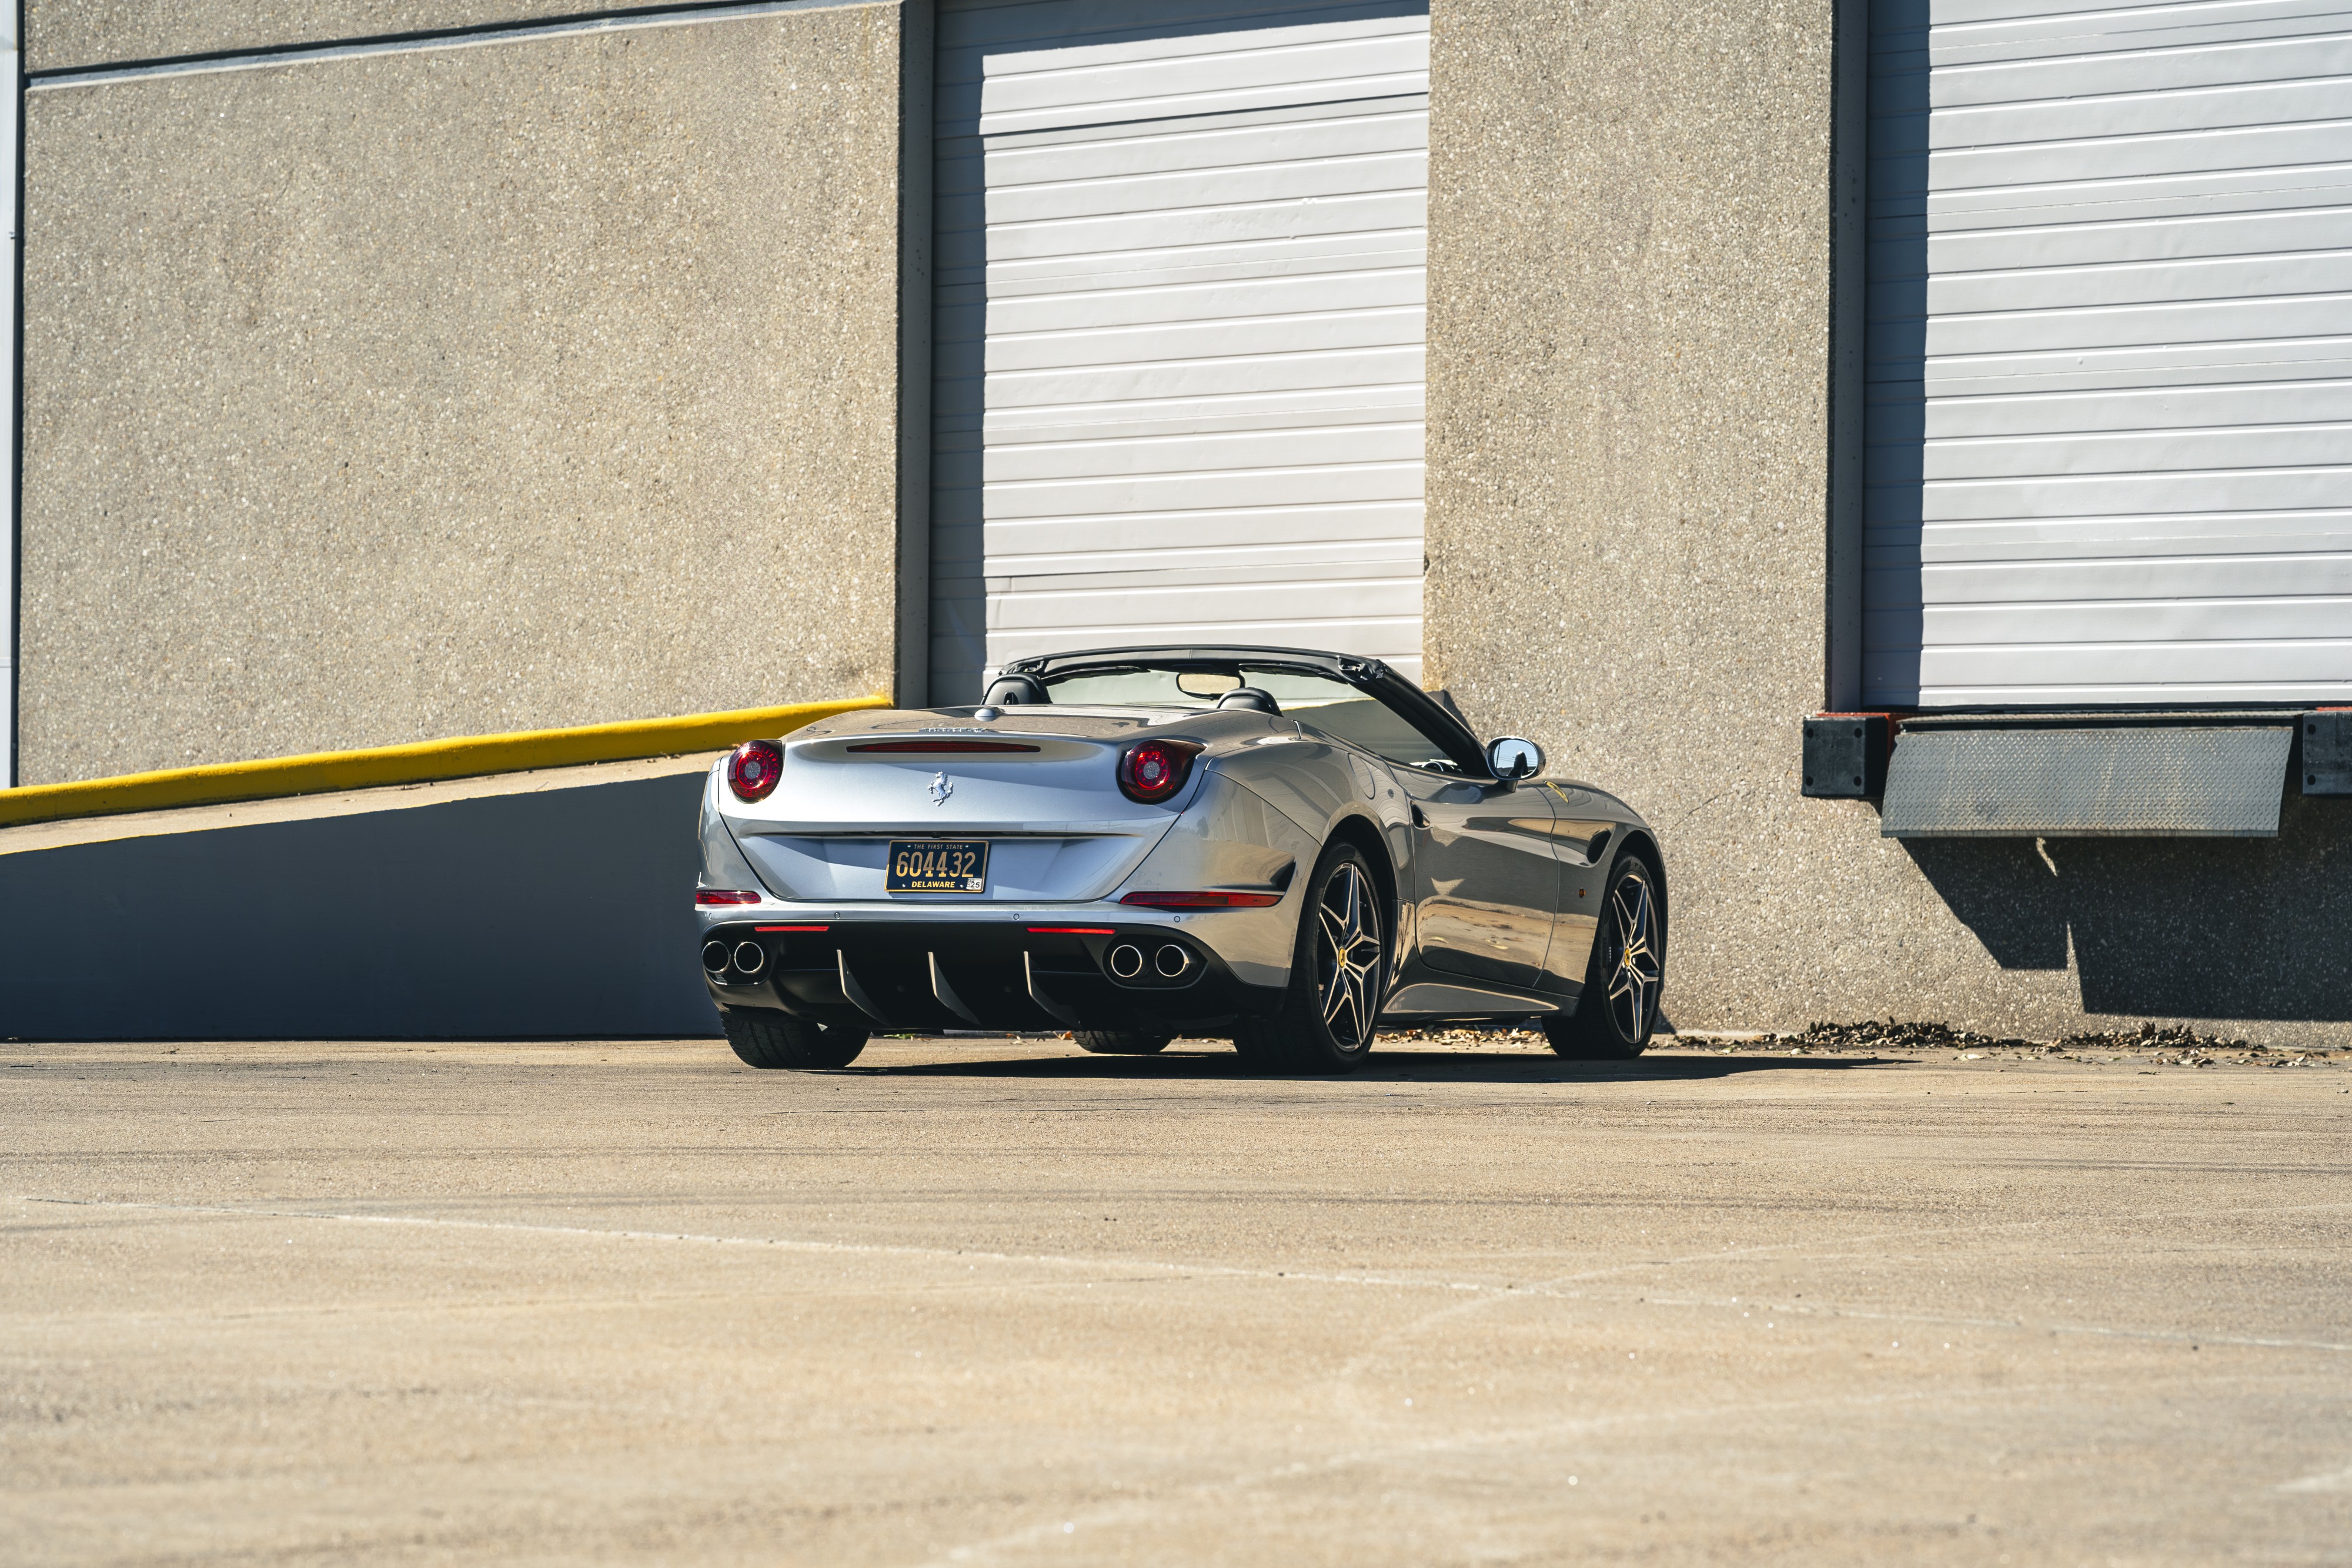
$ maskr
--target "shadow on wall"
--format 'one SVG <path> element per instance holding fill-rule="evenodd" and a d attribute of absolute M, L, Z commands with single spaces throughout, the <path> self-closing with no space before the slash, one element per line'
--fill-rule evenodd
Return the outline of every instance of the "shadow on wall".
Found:
<path fill-rule="evenodd" d="M 2314 1021 L 2352 1020 L 2352 801 L 2286 798 L 2278 838 L 2266 840 L 1996 840 L 1912 839 L 1903 845 L 1939 895 L 2004 969 L 2064 970 L 2072 943 L 2085 1011 L 2111 1015 Z"/>
<path fill-rule="evenodd" d="M 699 977 L 691 897 L 699 862 L 695 822 L 704 775 L 694 773 L 304 821 L 215 829 L 0 855 L 0 1037 L 34 1040 L 480 1038 L 717 1035 L 718 1016 Z"/>

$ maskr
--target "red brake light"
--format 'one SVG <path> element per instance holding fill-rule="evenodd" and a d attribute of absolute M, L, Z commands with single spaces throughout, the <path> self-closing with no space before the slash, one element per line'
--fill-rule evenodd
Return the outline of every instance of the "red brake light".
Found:
<path fill-rule="evenodd" d="M 1153 738 L 1132 743 L 1123 750 L 1118 758 L 1117 775 L 1120 789 L 1129 799 L 1139 803 L 1159 803 L 1172 798 L 1188 779 L 1192 759 L 1202 748 L 1199 744 L 1185 740 Z"/>
<path fill-rule="evenodd" d="M 761 894 L 752 891 L 722 889 L 697 889 L 696 903 L 698 906 L 721 906 L 756 904 L 761 902 Z"/>
<path fill-rule="evenodd" d="M 1122 904 L 1176 909 L 1255 908 L 1273 906 L 1280 902 L 1281 894 L 1214 891 L 1131 892 L 1121 899 Z"/>
<path fill-rule="evenodd" d="M 752 740 L 740 745 L 729 758 L 726 774 L 730 789 L 740 800 L 751 803 L 765 799 L 774 789 L 780 776 L 782 758 L 782 748 L 771 740 Z"/>

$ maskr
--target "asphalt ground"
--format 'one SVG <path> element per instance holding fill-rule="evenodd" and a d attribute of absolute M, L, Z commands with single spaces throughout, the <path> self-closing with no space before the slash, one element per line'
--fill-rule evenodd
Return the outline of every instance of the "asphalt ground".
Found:
<path fill-rule="evenodd" d="M 1402 1041 L 1344 1081 L 1244 1078 L 1229 1051 L 1096 1059 L 1056 1040 L 883 1040 L 845 1072 L 752 1073 L 714 1043 L 0 1046 L 0 1558 L 13 1563 L 2305 1563 L 2352 1562 L 2352 1075 L 2345 1059 L 1878 1051 L 1682 1040 L 1627 1065 L 1563 1063 L 1528 1040 Z"/>

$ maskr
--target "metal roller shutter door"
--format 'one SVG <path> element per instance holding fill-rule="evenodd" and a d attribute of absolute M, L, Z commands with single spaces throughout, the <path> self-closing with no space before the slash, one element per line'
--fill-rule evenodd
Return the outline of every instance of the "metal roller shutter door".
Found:
<path fill-rule="evenodd" d="M 1874 0 L 1871 9 L 1869 375 L 1864 689 L 1872 706 L 1973 706 L 2307 703 L 2352 698 L 2352 8 L 2342 0 L 2222 0 L 2084 9 L 2077 0 Z"/>
<path fill-rule="evenodd" d="M 1124 642 L 1210 639 L 1326 647 L 1378 656 L 1417 674 L 1421 652 L 1428 28 L 1426 3 L 1241 5 L 1233 0 L 1034 0 L 1023 4 L 950 4 L 938 14 L 932 700 L 975 700 L 982 667 L 1039 652 Z"/>

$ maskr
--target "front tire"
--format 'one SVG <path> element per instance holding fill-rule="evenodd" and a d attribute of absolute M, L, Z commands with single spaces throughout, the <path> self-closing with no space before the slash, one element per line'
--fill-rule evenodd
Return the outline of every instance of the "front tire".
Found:
<path fill-rule="evenodd" d="M 866 1030 L 819 1025 L 776 1011 L 726 1009 L 721 1010 L 722 1025 L 732 1051 L 745 1064 L 761 1070 L 838 1068 L 848 1065 L 861 1053 L 870 1036 Z"/>
<path fill-rule="evenodd" d="M 1077 1030 L 1073 1032 L 1073 1040 L 1086 1051 L 1100 1054 L 1142 1055 L 1158 1053 L 1172 1041 L 1173 1036 L 1132 1030 L 1114 1030 L 1103 1031 Z"/>
<path fill-rule="evenodd" d="M 1663 990 L 1666 937 L 1665 911 L 1657 895 L 1656 872 L 1644 861 L 1629 853 L 1612 868 L 1579 1005 L 1573 1015 L 1547 1017 L 1543 1026 L 1552 1050 L 1561 1057 L 1579 1060 L 1630 1060 L 1642 1054 L 1653 1036 Z"/>
<path fill-rule="evenodd" d="M 1281 1010 L 1271 1018 L 1244 1019 L 1235 1028 L 1235 1046 L 1245 1061 L 1257 1067 L 1323 1073 L 1352 1071 L 1370 1053 L 1378 1013 L 1385 996 L 1389 955 L 1384 910 L 1368 860 L 1351 844 L 1336 843 L 1326 850 L 1307 886 L 1288 986 Z"/>

